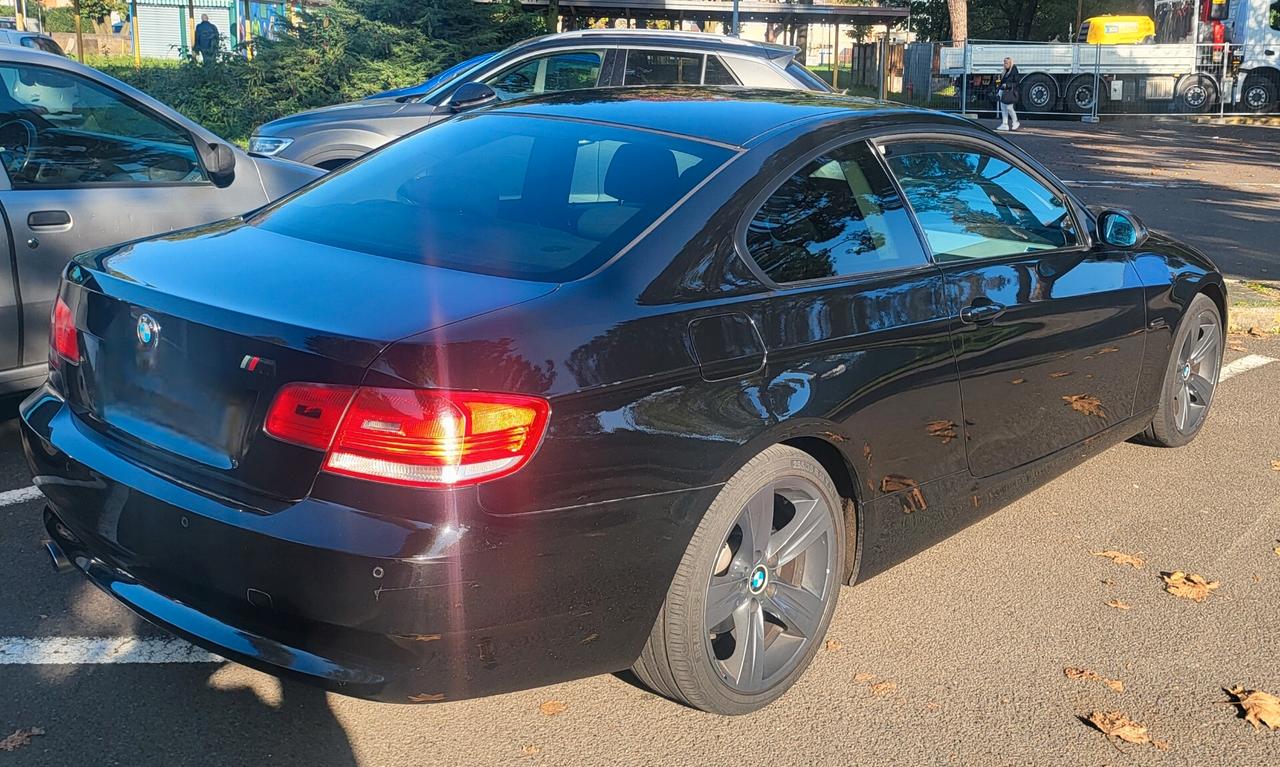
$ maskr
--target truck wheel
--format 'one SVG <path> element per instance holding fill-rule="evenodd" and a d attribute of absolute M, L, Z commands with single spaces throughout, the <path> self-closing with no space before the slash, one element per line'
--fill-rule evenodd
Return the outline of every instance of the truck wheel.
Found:
<path fill-rule="evenodd" d="M 1057 101 L 1057 86 L 1053 79 L 1047 75 L 1040 73 L 1035 73 L 1023 79 L 1020 86 L 1021 90 L 1020 108 L 1026 112 L 1043 112 L 1052 111 Z"/>
<path fill-rule="evenodd" d="M 1101 96 L 1102 100 L 1099 104 L 1099 112 L 1106 99 L 1106 81 L 1099 81 L 1099 87 L 1100 93 L 1095 94 L 1094 85 L 1094 76 L 1090 74 L 1081 74 L 1071 80 L 1068 84 L 1065 96 L 1066 107 L 1069 112 L 1077 114 L 1089 114 L 1093 109 L 1095 98 Z"/>
<path fill-rule="evenodd" d="M 699 525 L 678 568 L 647 643 L 632 670 L 653 691 L 705 711 L 728 715 L 743 714 L 758 710 L 783 694 L 799 678 L 817 651 L 833 615 L 841 583 L 847 539 L 841 499 L 829 475 L 813 457 L 790 446 L 774 445 L 753 458 L 724 485 Z"/>
<path fill-rule="evenodd" d="M 1218 88 L 1215 82 L 1203 73 L 1186 76 L 1179 80 L 1175 89 L 1175 103 L 1179 111 L 1185 113 L 1201 113 L 1208 112 L 1217 101 Z"/>
<path fill-rule="evenodd" d="M 1277 80 L 1261 74 L 1251 74 L 1245 79 L 1241 94 L 1240 104 L 1244 111 L 1257 114 L 1268 113 L 1276 109 L 1278 98 Z"/>

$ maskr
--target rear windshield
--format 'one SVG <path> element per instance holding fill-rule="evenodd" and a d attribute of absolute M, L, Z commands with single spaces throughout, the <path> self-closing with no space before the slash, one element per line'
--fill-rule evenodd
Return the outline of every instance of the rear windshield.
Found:
<path fill-rule="evenodd" d="M 786 67 L 786 71 L 802 83 L 812 90 L 826 92 L 831 92 L 832 88 L 828 83 L 799 63 L 793 61 Z"/>
<path fill-rule="evenodd" d="M 732 154 L 723 147 L 643 131 L 564 120 L 491 114 L 466 116 L 435 126 L 391 145 L 259 215 L 251 223 L 266 230 L 309 241 L 387 257 L 465 271 L 547 282 L 571 281 L 588 273 L 617 253 Z"/>

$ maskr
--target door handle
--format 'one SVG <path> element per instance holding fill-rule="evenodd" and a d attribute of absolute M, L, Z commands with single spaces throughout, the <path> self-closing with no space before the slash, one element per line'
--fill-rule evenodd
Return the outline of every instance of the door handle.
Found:
<path fill-rule="evenodd" d="M 972 324 L 984 324 L 992 321 L 1004 313 L 1006 307 L 1001 304 L 992 302 L 980 303 L 975 303 L 960 309 L 960 320 L 965 323 Z"/>
<path fill-rule="evenodd" d="M 27 223 L 29 228 L 33 230 L 62 230 L 70 227 L 72 222 L 70 214 L 64 210 L 43 210 L 31 212 L 28 216 Z"/>

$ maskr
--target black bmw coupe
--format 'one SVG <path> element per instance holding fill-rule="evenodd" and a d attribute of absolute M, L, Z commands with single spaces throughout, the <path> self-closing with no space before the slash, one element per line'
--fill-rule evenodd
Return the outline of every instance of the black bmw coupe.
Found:
<path fill-rule="evenodd" d="M 999 508 L 1108 446 L 1133 437 L 1163 447 L 1186 444 L 1204 424 L 1220 368 L 1225 308 L 1223 278 L 1203 254 L 1143 227 L 1128 211 L 1091 209 L 1025 153 L 971 122 L 931 112 L 807 93 L 626 89 L 561 94 L 482 110 L 408 137 L 250 216 L 86 254 L 67 267 L 53 315 L 50 381 L 21 405 L 25 453 L 42 492 L 52 556 L 151 621 L 233 660 L 356 696 L 387 701 L 446 701 L 628 669 L 661 695 L 721 714 L 752 712 L 784 694 L 812 660 L 843 586 L 865 580 Z"/>

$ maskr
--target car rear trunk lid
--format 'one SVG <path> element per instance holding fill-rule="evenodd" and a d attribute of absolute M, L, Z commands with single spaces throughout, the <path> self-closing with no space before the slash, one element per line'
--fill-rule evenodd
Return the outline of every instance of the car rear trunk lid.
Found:
<path fill-rule="evenodd" d="M 277 389 L 297 381 L 357 386 L 379 352 L 396 339 L 544 295 L 556 286 L 437 268 L 304 242 L 250 227 L 221 224 L 82 257 L 72 266 L 73 285 L 63 289 L 76 306 L 83 358 L 77 366 L 64 366 L 63 393 L 82 421 L 116 444 L 122 454 L 188 485 L 260 509 L 307 495 L 323 457 L 320 452 L 267 437 L 261 426 Z"/>

